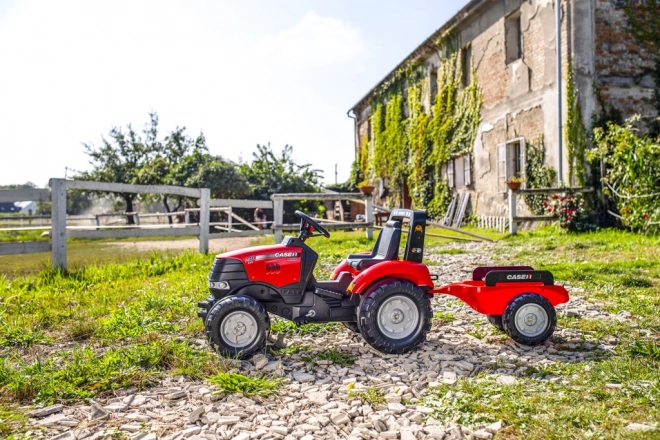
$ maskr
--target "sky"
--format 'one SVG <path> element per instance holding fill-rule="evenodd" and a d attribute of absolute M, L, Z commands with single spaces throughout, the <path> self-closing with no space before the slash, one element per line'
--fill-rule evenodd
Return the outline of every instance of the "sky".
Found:
<path fill-rule="evenodd" d="M 204 132 L 210 152 L 233 161 L 250 161 L 257 144 L 268 144 L 278 153 L 286 143 L 293 146 L 294 160 L 321 169 L 326 183 L 335 183 L 335 164 L 339 183 L 348 179 L 354 155 L 353 121 L 345 113 L 412 51 L 468 2 L 464 0 L 331 0 L 233 0 L 156 0 L 93 0 L 0 0 L 0 185 L 31 182 L 44 187 L 50 178 L 72 176 L 65 168 L 81 171 L 91 169 L 82 142 L 99 146 L 112 127 L 142 128 L 153 111 L 159 115 L 161 136 L 178 126 L 185 126 L 190 136 Z"/>

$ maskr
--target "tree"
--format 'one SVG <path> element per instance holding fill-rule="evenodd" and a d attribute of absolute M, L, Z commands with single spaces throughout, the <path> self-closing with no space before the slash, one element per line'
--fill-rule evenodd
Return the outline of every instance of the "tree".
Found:
<path fill-rule="evenodd" d="M 649 132 L 650 136 L 656 138 L 660 136 L 660 2 L 657 0 L 648 0 L 634 1 L 628 0 L 625 10 L 629 22 L 628 31 L 655 57 L 655 66 L 651 73 L 655 82 L 655 88 L 652 102 L 657 112 L 657 118 L 649 124 Z"/>
<path fill-rule="evenodd" d="M 194 139 L 188 135 L 185 127 L 177 127 L 162 140 L 158 139 L 158 117 L 156 113 L 150 113 L 150 119 L 143 131 L 144 138 L 137 133 L 128 124 L 126 133 L 115 127 L 110 132 L 109 140 L 103 139 L 103 146 L 97 149 L 90 145 L 84 144 L 94 169 L 78 176 L 78 179 L 150 185 L 168 185 L 211 189 L 211 197 L 243 197 L 250 194 L 250 185 L 240 173 L 236 164 L 209 154 L 203 132 Z M 162 201 L 167 212 L 177 211 L 183 207 L 188 198 L 164 194 L 144 198 Z M 131 193 L 118 193 L 126 205 L 126 211 L 131 212 L 136 195 Z M 128 216 L 129 224 L 133 224 L 133 218 Z M 172 224 L 172 217 L 168 215 L 168 221 Z"/>
<path fill-rule="evenodd" d="M 102 138 L 103 145 L 97 148 L 90 144 L 83 143 L 86 153 L 90 158 L 90 163 L 93 167 L 92 171 L 83 172 L 76 176 L 77 179 L 132 184 L 145 184 L 152 183 L 153 175 L 145 172 L 149 164 L 156 158 L 162 147 L 157 139 L 158 131 L 158 117 L 156 113 L 150 113 L 150 120 L 143 129 L 144 139 L 128 123 L 126 133 L 120 128 L 114 127 L 110 130 L 109 139 Z M 135 193 L 114 193 L 124 200 L 126 212 L 133 212 L 133 203 L 136 197 Z M 133 216 L 128 216 L 128 224 L 134 224 Z"/>
<path fill-rule="evenodd" d="M 277 193 L 306 193 L 319 191 L 321 171 L 311 168 L 311 164 L 298 165 L 292 158 L 293 146 L 286 145 L 278 157 L 272 150 L 269 144 L 264 146 L 257 144 L 257 152 L 253 153 L 253 160 L 250 164 L 242 163 L 240 169 L 242 174 L 253 187 L 251 199 L 269 200 L 271 195 Z M 284 207 L 288 212 L 297 208 L 303 209 L 315 208 L 317 204 L 287 202 Z"/>

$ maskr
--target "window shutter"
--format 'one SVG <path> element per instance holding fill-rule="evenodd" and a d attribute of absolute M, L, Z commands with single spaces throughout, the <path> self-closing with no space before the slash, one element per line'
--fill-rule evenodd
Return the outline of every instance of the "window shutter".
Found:
<path fill-rule="evenodd" d="M 468 186 L 472 184 L 471 175 L 471 157 L 469 154 L 464 156 L 464 182 L 465 186 Z"/>
<path fill-rule="evenodd" d="M 447 164 L 447 170 L 448 184 L 449 188 L 454 188 L 455 184 L 454 173 L 455 172 L 454 167 L 454 161 L 452 158 Z"/>
<path fill-rule="evenodd" d="M 507 153 L 506 144 L 501 144 L 496 146 L 496 160 L 497 182 L 497 187 L 499 192 L 502 193 L 506 192 L 505 183 L 506 178 L 507 174 L 506 170 L 507 164 Z"/>

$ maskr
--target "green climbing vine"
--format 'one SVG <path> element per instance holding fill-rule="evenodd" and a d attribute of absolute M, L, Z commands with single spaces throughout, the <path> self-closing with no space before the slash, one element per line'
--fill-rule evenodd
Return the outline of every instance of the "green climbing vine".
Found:
<path fill-rule="evenodd" d="M 579 105 L 578 93 L 573 76 L 572 63 L 570 57 L 568 58 L 567 75 L 567 118 L 565 128 L 565 137 L 567 141 L 569 173 L 569 184 L 573 183 L 575 177 L 579 185 L 584 187 L 586 178 L 585 173 L 586 131 L 583 122 L 581 112 Z"/>
<path fill-rule="evenodd" d="M 557 173 L 555 169 L 546 164 L 545 157 L 546 151 L 544 141 L 544 137 L 542 134 L 526 146 L 526 168 L 527 184 L 528 188 L 547 188 L 551 187 L 555 184 Z M 524 198 L 526 204 L 533 213 L 537 215 L 544 215 L 546 208 L 543 203 L 548 197 L 545 195 L 527 195 Z"/>
<path fill-rule="evenodd" d="M 454 156 L 471 153 L 480 120 L 482 94 L 476 82 L 476 73 L 473 68 L 470 84 L 463 86 L 463 66 L 458 38 L 454 32 L 447 32 L 437 43 L 441 61 L 437 79 L 438 93 L 432 99 L 432 107 L 426 112 L 422 103 L 426 91 L 424 85 L 425 71 L 422 66 L 416 65 L 398 70 L 393 78 L 375 92 L 371 105 L 373 111 L 371 115 L 373 154 L 367 156 L 363 152 L 359 163 L 366 179 L 372 181 L 385 177 L 389 178 L 390 204 L 397 207 L 401 203 L 403 183 L 407 183 L 414 205 L 427 208 L 431 216 L 443 215 L 451 199 L 451 191 L 441 173 L 442 167 Z M 408 114 L 404 116 L 404 96 L 405 92 Z"/>

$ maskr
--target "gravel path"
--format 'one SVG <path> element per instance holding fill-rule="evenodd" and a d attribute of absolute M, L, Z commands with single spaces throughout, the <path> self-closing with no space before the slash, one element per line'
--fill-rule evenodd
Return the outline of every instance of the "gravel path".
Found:
<path fill-rule="evenodd" d="M 29 435 L 60 440 L 112 438 L 120 434 L 136 440 L 175 439 L 263 439 L 309 440 L 316 439 L 451 439 L 470 438 L 489 439 L 504 426 L 500 421 L 490 425 L 464 426 L 441 422 L 430 416 L 438 402 L 426 393 L 442 383 L 452 385 L 459 379 L 475 380 L 474 375 L 484 371 L 502 385 L 516 384 L 525 369 L 558 363 L 579 362 L 596 355 L 606 355 L 614 349 L 616 339 L 597 342 L 577 330 L 558 329 L 553 340 L 534 348 L 519 345 L 488 325 L 485 318 L 451 297 L 439 296 L 433 301 L 434 311 L 444 317 L 444 322 L 437 319 L 425 343 L 417 351 L 403 355 L 384 355 L 371 349 L 358 335 L 347 330 L 341 332 L 309 335 L 285 335 L 285 344 L 311 347 L 308 352 L 279 356 L 258 354 L 249 361 L 235 362 L 234 371 L 249 375 L 266 373 L 282 377 L 285 382 L 276 396 L 266 398 L 216 394 L 218 388 L 205 382 L 193 382 L 177 377 L 167 377 L 156 387 L 141 391 L 133 389 L 118 390 L 116 397 L 73 406 L 56 406 L 29 419 L 34 428 Z M 450 245 L 468 252 L 463 254 L 431 254 L 429 259 L 437 263 L 430 271 L 439 275 L 439 285 L 466 279 L 476 265 L 491 264 L 497 245 L 470 243 Z M 558 313 L 599 319 L 626 319 L 626 316 L 611 315 L 579 296 L 579 290 L 571 289 L 572 299 L 569 304 L 558 308 Z M 355 363 L 347 367 L 336 366 L 329 361 L 308 362 L 315 354 L 330 348 L 355 357 Z M 382 391 L 385 401 L 372 406 L 358 396 L 369 389 Z M 191 341 L 202 350 L 209 350 L 205 340 Z M 547 376 L 544 381 L 565 381 L 562 377 Z M 46 435 L 36 435 L 42 428 L 46 428 Z"/>
<path fill-rule="evenodd" d="M 170 250 L 199 249 L 199 239 L 194 239 L 172 240 L 146 241 L 124 242 L 113 242 L 108 244 L 132 250 L 142 251 L 157 250 L 163 251 Z M 230 251 L 244 248 L 250 246 L 255 237 L 235 237 L 231 238 L 222 238 L 209 240 L 209 251 L 212 253 L 217 253 Z"/>

